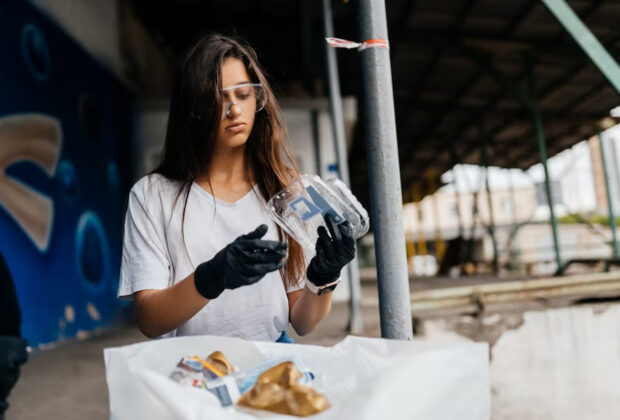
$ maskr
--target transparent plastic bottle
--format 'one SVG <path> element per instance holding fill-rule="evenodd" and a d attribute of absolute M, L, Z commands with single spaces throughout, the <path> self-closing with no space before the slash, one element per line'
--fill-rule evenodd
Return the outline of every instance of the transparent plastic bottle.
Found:
<path fill-rule="evenodd" d="M 325 225 L 324 215 L 330 214 L 337 225 L 347 221 L 356 240 L 368 231 L 369 222 L 367 212 L 361 205 L 346 186 L 339 179 L 332 179 L 327 183 L 315 175 L 303 175 L 272 197 L 267 204 L 268 210 L 276 223 L 302 246 L 307 256 L 311 258 L 315 255 L 315 245 L 318 237 L 317 228 Z"/>

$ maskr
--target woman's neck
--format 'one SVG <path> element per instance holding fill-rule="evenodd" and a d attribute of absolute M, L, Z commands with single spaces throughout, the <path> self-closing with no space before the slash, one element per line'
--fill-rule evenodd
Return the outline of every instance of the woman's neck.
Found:
<path fill-rule="evenodd" d="M 196 180 L 198 184 L 217 198 L 227 201 L 234 201 L 249 191 L 254 183 L 250 171 L 247 171 L 244 151 L 243 147 L 224 151 L 218 150 L 215 151 L 211 160 L 208 173 Z"/>

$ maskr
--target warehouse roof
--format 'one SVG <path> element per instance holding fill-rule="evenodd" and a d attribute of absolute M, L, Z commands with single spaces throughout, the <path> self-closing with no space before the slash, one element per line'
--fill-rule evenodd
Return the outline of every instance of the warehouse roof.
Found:
<path fill-rule="evenodd" d="M 458 162 L 480 164 L 482 145 L 486 145 L 487 162 L 491 165 L 526 169 L 539 161 L 532 113 L 514 93 L 514 89 L 536 101 L 541 112 L 549 155 L 553 155 L 594 134 L 597 126 L 620 101 L 616 92 L 539 0 L 498 1 L 494 0 L 392 0 L 386 1 L 402 185 L 405 199 L 410 199 L 411 185 L 425 179 L 430 167 L 437 176 Z M 316 82 L 323 77 L 324 67 L 320 2 L 305 0 L 294 2 L 283 0 L 264 1 L 133 0 L 133 5 L 159 40 L 173 51 L 181 51 L 198 34 L 207 30 L 237 33 L 247 39 L 258 51 L 264 65 L 286 94 L 315 95 L 326 94 Z M 568 1 L 568 3 L 615 58 L 620 54 L 620 4 L 614 0 Z M 349 159 L 354 191 L 366 202 L 368 192 L 365 164 L 364 131 L 360 120 Z M 342 93 L 359 95 L 361 91 L 360 63 L 355 51 L 338 51 Z M 357 40 L 356 2 L 334 2 L 335 36 Z M 422 194 L 430 188 L 422 186 Z"/>

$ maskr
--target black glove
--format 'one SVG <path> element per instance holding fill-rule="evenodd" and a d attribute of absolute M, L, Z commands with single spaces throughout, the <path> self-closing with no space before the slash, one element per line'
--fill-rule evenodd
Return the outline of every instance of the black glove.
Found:
<path fill-rule="evenodd" d="M 319 287 L 333 282 L 339 278 L 342 268 L 354 258 L 355 254 L 355 242 L 353 238 L 349 224 L 346 222 L 336 225 L 331 216 L 328 213 L 324 218 L 329 231 L 329 236 L 324 226 L 319 226 L 318 231 L 319 237 L 316 243 L 316 255 L 312 259 L 307 269 L 307 278 L 315 285 Z"/>
<path fill-rule="evenodd" d="M 280 241 L 264 240 L 259 239 L 264 236 L 268 229 L 267 225 L 262 224 L 255 230 L 239 237 L 220 251 L 210 260 L 199 265 L 196 269 L 194 275 L 196 288 L 201 295 L 209 299 L 215 299 L 226 289 L 235 289 L 239 287 L 256 283 L 267 273 L 280 269 L 283 265 L 282 259 L 286 254 L 286 244 Z"/>

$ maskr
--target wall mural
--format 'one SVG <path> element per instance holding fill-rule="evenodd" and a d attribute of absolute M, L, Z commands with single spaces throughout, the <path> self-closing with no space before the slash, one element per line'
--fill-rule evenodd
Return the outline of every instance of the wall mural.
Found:
<path fill-rule="evenodd" d="M 0 145 L 0 251 L 4 256 L 14 279 L 23 318 L 22 335 L 35 347 L 67 338 L 84 336 L 95 330 L 112 326 L 123 320 L 128 309 L 116 299 L 121 249 L 122 222 L 129 178 L 131 111 L 131 96 L 128 90 L 62 31 L 25 1 L 10 0 L 0 3 Z"/>

